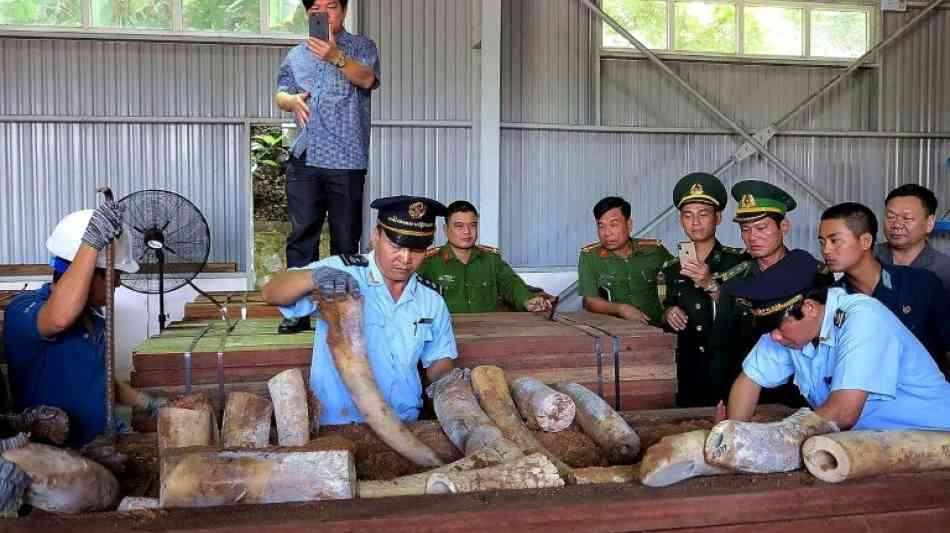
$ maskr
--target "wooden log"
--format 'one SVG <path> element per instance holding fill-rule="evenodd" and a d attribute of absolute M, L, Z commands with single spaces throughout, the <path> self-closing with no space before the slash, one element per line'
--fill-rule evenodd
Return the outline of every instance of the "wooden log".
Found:
<path fill-rule="evenodd" d="M 500 430 L 504 436 L 521 448 L 524 454 L 542 453 L 555 465 L 560 473 L 568 482 L 572 482 L 571 469 L 559 458 L 545 448 L 535 437 L 525 425 L 511 397 L 504 371 L 497 367 L 491 366 L 480 366 L 471 371 L 472 387 L 482 408 Z"/>
<path fill-rule="evenodd" d="M 523 377 L 514 381 L 511 385 L 512 396 L 527 425 L 530 429 L 551 432 L 556 432 L 564 430 L 573 422 L 575 415 L 575 404 L 570 397 L 547 386 L 539 380 L 532 377 Z"/>
<path fill-rule="evenodd" d="M 195 410 L 172 407 L 164 407 L 159 410 L 157 426 L 158 431 L 160 453 L 164 453 L 165 450 L 184 447 L 213 445 L 213 436 L 212 419 L 210 413 L 202 410 Z"/>
<path fill-rule="evenodd" d="M 679 434 L 663 437 L 660 442 L 648 448 L 640 465 L 640 472 L 639 479 L 645 485 L 653 487 L 660 487 L 667 486 L 692 477 L 717 475 L 731 473 L 729 470 L 712 466 L 705 462 L 704 447 L 710 430 L 701 429 Z"/>
<path fill-rule="evenodd" d="M 318 449 L 319 439 L 306 448 L 290 450 L 273 449 L 267 450 L 181 450 L 162 457 L 160 498 L 161 508 L 204 507 L 244 504 L 261 504 L 354 498 L 356 489 L 355 464 L 352 451 L 347 449 Z"/>
<path fill-rule="evenodd" d="M 464 493 L 490 490 L 546 488 L 563 486 L 564 482 L 555 464 L 542 453 L 534 453 L 512 462 L 481 469 L 457 472 L 439 472 L 429 475 L 426 486 L 426 494 Z"/>
<path fill-rule="evenodd" d="M 640 439 L 637 434 L 621 416 L 602 399 L 587 388 L 576 383 L 562 382 L 554 385 L 555 389 L 566 394 L 572 398 L 576 406 L 576 419 L 585 432 L 604 450 L 612 464 L 624 464 L 633 462 L 640 450 Z"/>
<path fill-rule="evenodd" d="M 39 443 L 28 443 L 20 447 L 4 451 L 2 457 L 20 467 L 31 479 L 31 483 L 25 494 L 25 503 L 48 512 L 57 513 L 78 513 L 102 511 L 114 509 L 118 501 L 120 493 L 119 482 L 111 472 L 101 465 L 74 452 Z"/>
<path fill-rule="evenodd" d="M 577 484 L 597 484 L 620 483 L 627 483 L 635 481 L 638 479 L 640 469 L 638 465 L 616 465 L 608 467 L 600 467 L 596 466 L 576 469 L 572 472 L 574 472 Z"/>
<path fill-rule="evenodd" d="M 273 407 L 269 399 L 251 393 L 235 391 L 229 394 L 224 412 L 222 426 L 222 446 L 229 448 L 237 447 L 246 448 L 257 448 L 268 447 L 270 440 L 271 419 L 273 412 Z"/>
<path fill-rule="evenodd" d="M 884 474 L 950 469 L 950 432 L 940 431 L 852 431 L 811 437 L 805 441 L 802 450 L 805 466 L 811 474 L 823 481 L 834 483 Z"/>
<path fill-rule="evenodd" d="M 318 289 L 314 294 L 319 307 L 321 319 L 327 324 L 327 343 L 335 365 L 357 408 L 368 424 L 391 448 L 418 465 L 431 467 L 444 465 L 443 460 L 410 432 L 381 395 L 371 369 L 363 336 L 363 319 L 362 298 L 349 293 L 326 299 Z"/>
<path fill-rule="evenodd" d="M 275 376 L 268 381 L 268 386 L 273 404 L 273 411 L 275 416 L 278 435 L 278 443 L 282 446 L 302 446 L 309 441 L 310 433 L 310 425 L 308 405 L 308 395 L 302 374 L 299 369 L 289 369 Z"/>

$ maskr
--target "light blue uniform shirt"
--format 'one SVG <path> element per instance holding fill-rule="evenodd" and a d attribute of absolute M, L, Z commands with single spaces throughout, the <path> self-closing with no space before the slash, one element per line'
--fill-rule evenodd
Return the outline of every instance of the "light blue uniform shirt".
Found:
<path fill-rule="evenodd" d="M 370 364 L 381 394 L 402 421 L 417 420 L 422 404 L 422 386 L 417 366 L 420 360 L 424 368 L 443 358 L 455 359 L 458 354 L 448 309 L 438 292 L 419 282 L 413 273 L 398 302 L 394 302 L 376 262 L 374 253 L 368 253 L 368 266 L 347 266 L 338 255 L 302 267 L 310 270 L 323 266 L 346 271 L 358 281 L 363 298 L 364 336 Z M 326 342 L 327 324 L 320 319 L 316 324 L 309 385 L 322 405 L 321 424 L 332 425 L 364 421 L 339 375 Z M 309 295 L 288 307 L 280 307 L 281 313 L 288 318 L 309 316 L 318 310 Z"/>
<path fill-rule="evenodd" d="M 800 350 L 785 347 L 773 341 L 768 334 L 762 336 L 744 361 L 743 370 L 748 377 L 763 387 L 774 387 L 786 382 L 790 376 L 813 408 L 823 405 L 834 390 L 851 389 L 862 390 L 869 393 L 861 415 L 852 429 L 921 429 L 950 430 L 950 386 L 925 348 L 916 338 L 885 306 L 875 299 L 861 294 L 848 295 L 840 288 L 829 289 L 817 347 L 812 342 Z M 840 327 L 835 325 L 835 315 L 839 309 L 846 314 Z"/>

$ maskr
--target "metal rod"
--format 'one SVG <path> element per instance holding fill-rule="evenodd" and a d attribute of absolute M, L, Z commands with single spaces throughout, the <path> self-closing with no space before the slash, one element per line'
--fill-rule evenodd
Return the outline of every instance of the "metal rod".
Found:
<path fill-rule="evenodd" d="M 106 419 L 105 436 L 110 442 L 115 440 L 115 410 L 114 406 L 115 396 L 115 324 L 114 319 L 115 309 L 114 288 L 115 274 L 114 270 L 115 254 L 114 240 L 110 240 L 106 248 L 105 299 L 105 347 L 104 354 L 105 378 L 105 397 Z M 106 202 L 113 202 L 114 198 L 111 189 L 105 185 L 96 190 L 103 194 Z"/>
<path fill-rule="evenodd" d="M 596 360 L 597 390 L 598 395 L 602 398 L 604 397 L 603 368 L 603 356 L 602 339 L 598 335 L 594 340 L 594 348 Z"/>
<path fill-rule="evenodd" d="M 702 94 L 666 65 L 663 61 L 612 18 L 589 0 L 579 0 L 644 54 L 661 70 L 671 78 L 684 90 L 694 97 L 723 122 L 728 125 L 750 145 L 782 171 L 802 188 L 816 199 L 820 206 L 827 207 L 832 203 L 779 158 L 773 154 L 761 143 L 751 135 L 741 126 L 726 115 L 707 99 Z"/>
<path fill-rule="evenodd" d="M 614 369 L 614 382 L 615 404 L 615 408 L 618 412 L 622 410 L 621 397 L 620 361 L 620 338 L 616 336 L 612 336 L 612 346 Z"/>
<path fill-rule="evenodd" d="M 559 124 L 504 122 L 501 127 L 510 130 L 525 130 L 611 134 L 653 134 L 708 135 L 735 135 L 732 130 L 720 128 L 663 127 L 641 126 L 594 126 Z M 950 139 L 950 131 L 936 132 L 904 132 L 861 130 L 826 130 L 786 130 L 776 132 L 776 136 L 801 137 L 862 138 L 872 138 L 889 139 L 896 138 L 919 139 Z"/>
<path fill-rule="evenodd" d="M 158 317 L 159 325 L 159 333 L 165 330 L 166 324 L 165 305 L 164 296 L 165 292 L 164 287 L 164 255 L 163 251 L 159 249 L 156 253 L 158 261 L 158 265 L 159 301 L 159 313 Z"/>
<path fill-rule="evenodd" d="M 185 379 L 185 392 L 190 394 L 192 387 L 192 354 L 202 337 L 204 336 L 212 329 L 213 323 L 211 323 L 201 330 L 193 339 L 187 351 L 183 355 L 183 360 Z"/>
<path fill-rule="evenodd" d="M 833 78 L 821 88 L 773 124 L 779 129 L 793 119 L 805 109 L 840 83 L 871 57 L 891 44 L 925 18 L 945 0 L 933 0 L 930 4 L 894 33 L 873 47 Z"/>

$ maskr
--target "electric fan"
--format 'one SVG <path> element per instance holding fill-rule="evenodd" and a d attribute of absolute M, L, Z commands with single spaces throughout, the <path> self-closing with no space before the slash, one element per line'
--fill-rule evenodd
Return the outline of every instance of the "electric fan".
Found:
<path fill-rule="evenodd" d="M 210 252 L 210 232 L 206 219 L 194 204 L 179 194 L 162 190 L 143 190 L 129 194 L 118 202 L 125 207 L 125 223 L 131 242 L 132 256 L 139 264 L 139 272 L 132 274 L 122 274 L 121 284 L 136 292 L 159 295 L 159 328 L 164 331 L 167 318 L 164 307 L 164 294 L 188 285 L 220 307 L 215 300 L 194 285 L 192 281 L 205 266 Z"/>

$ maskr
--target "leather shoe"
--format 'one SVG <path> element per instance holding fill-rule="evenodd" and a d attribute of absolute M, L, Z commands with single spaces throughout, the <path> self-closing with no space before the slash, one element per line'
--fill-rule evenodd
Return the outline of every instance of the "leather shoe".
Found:
<path fill-rule="evenodd" d="M 311 329 L 310 318 L 308 317 L 302 317 L 298 318 L 286 318 L 282 320 L 278 327 L 278 333 L 283 334 L 291 334 Z"/>

